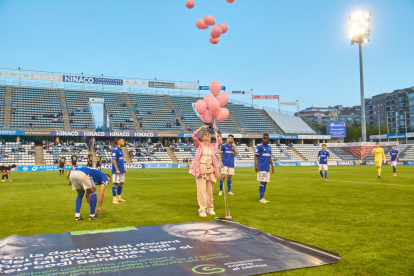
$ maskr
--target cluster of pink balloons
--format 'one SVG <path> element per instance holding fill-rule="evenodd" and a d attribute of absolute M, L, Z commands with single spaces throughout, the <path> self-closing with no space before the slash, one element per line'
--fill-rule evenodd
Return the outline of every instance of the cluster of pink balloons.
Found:
<path fill-rule="evenodd" d="M 218 44 L 221 35 L 227 32 L 229 26 L 225 23 L 220 23 L 220 24 L 213 27 L 212 27 L 209 38 L 210 43 L 214 44 Z M 200 29 L 208 29 L 209 26 L 212 26 L 216 24 L 214 17 L 211 15 L 207 15 L 202 19 L 197 19 L 196 22 L 196 26 Z"/>
<path fill-rule="evenodd" d="M 218 44 L 221 35 L 227 32 L 229 26 L 225 23 L 220 23 L 219 25 L 212 27 L 209 38 L 210 43 L 214 44 Z M 197 28 L 202 29 L 208 29 L 210 25 L 211 26 L 215 25 L 217 23 L 212 15 L 207 15 L 203 18 L 201 18 L 196 20 L 196 24 Z M 186 2 L 186 6 L 188 9 L 192 9 L 195 5 L 194 0 L 187 0 Z M 225 0 L 229 3 L 232 3 L 236 0 Z"/>
<path fill-rule="evenodd" d="M 210 94 L 206 95 L 203 100 L 198 100 L 195 105 L 196 111 L 200 114 L 200 118 L 203 122 L 208 123 L 212 123 L 213 118 L 216 118 L 218 122 L 224 121 L 228 118 L 229 114 L 229 110 L 223 107 L 228 103 L 229 98 L 227 94 L 221 93 L 221 85 L 217 80 L 210 82 L 209 90 L 214 96 Z"/>

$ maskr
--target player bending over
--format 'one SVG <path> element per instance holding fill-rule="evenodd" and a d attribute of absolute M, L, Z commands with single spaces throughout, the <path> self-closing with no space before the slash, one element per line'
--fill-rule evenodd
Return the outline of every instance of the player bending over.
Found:
<path fill-rule="evenodd" d="M 375 165 L 377 169 L 378 174 L 378 178 L 381 178 L 381 171 L 382 163 L 386 161 L 385 153 L 384 152 L 383 148 L 380 148 L 379 146 L 379 142 L 377 142 L 375 147 L 372 152 L 372 155 L 375 156 Z"/>
<path fill-rule="evenodd" d="M 234 168 L 234 157 L 238 154 L 238 150 L 236 148 L 234 144 L 234 136 L 230 134 L 227 139 L 227 143 L 222 145 L 220 149 L 221 171 L 222 175 L 220 181 L 220 190 L 218 195 L 222 195 L 222 191 L 224 182 L 224 180 L 227 174 L 227 183 L 228 189 L 227 193 L 230 195 L 235 195 L 235 194 L 231 192 L 232 178 L 232 177 L 235 173 Z"/>
<path fill-rule="evenodd" d="M 95 169 L 85 168 L 79 168 L 71 172 L 70 176 L 70 180 L 72 184 L 72 189 L 75 190 L 76 189 L 78 194 L 76 199 L 75 210 L 76 210 L 75 217 L 75 221 L 83 220 L 80 214 L 81 204 L 82 206 L 82 200 L 86 189 L 88 201 L 90 205 L 90 213 L 89 220 L 97 220 L 102 218 L 95 214 L 95 211 L 97 203 L 97 195 L 95 185 L 99 185 L 103 184 L 100 191 L 99 204 L 98 210 L 96 212 L 97 214 L 101 213 L 101 209 L 104 195 L 105 187 L 111 180 L 110 176 L 103 173 Z"/>
<path fill-rule="evenodd" d="M 257 181 L 260 181 L 259 190 L 260 194 L 260 198 L 259 202 L 266 203 L 271 202 L 264 198 L 264 194 L 266 190 L 267 183 L 270 182 L 270 164 L 272 167 L 272 175 L 274 172 L 274 167 L 273 162 L 271 156 L 271 146 L 268 145 L 269 141 L 269 134 L 264 133 L 262 137 L 262 144 L 257 145 L 254 158 L 255 164 L 255 170 L 257 173 Z"/>
<path fill-rule="evenodd" d="M 328 151 L 326 149 L 326 144 L 323 144 L 322 146 L 322 150 L 318 152 L 319 171 L 322 178 L 320 179 L 322 180 L 327 180 L 328 166 L 328 160 L 330 159 L 330 155 Z M 323 172 L 323 170 L 325 173 L 325 178 Z"/>
<path fill-rule="evenodd" d="M 120 202 L 124 202 L 127 200 L 122 199 L 121 196 L 122 191 L 125 179 L 125 174 L 127 171 L 124 166 L 124 156 L 122 150 L 122 146 L 124 146 L 124 139 L 119 137 L 114 140 L 116 146 L 113 149 L 111 154 L 112 158 L 112 169 L 113 185 L 112 189 L 113 197 L 113 204 L 117 204 Z"/>
<path fill-rule="evenodd" d="M 398 161 L 399 155 L 399 151 L 395 149 L 395 147 L 393 144 L 390 153 L 390 162 L 393 169 L 394 175 L 392 176 L 397 176 L 396 172 L 396 168 Z"/>
<path fill-rule="evenodd" d="M 11 181 L 13 181 L 10 178 L 10 173 L 11 169 L 16 168 L 14 167 L 18 167 L 14 164 L 12 165 L 7 166 L 3 165 L 0 165 L 0 170 L 2 173 L 2 180 L 0 181 L 4 182 L 5 181 L 4 179 L 6 176 L 6 180 L 10 182 Z"/>

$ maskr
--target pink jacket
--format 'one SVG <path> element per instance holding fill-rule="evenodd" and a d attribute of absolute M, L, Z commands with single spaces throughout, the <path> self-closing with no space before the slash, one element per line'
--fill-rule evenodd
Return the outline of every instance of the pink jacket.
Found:
<path fill-rule="evenodd" d="M 196 177 L 200 177 L 200 162 L 201 156 L 205 146 L 205 144 L 198 139 L 198 136 L 201 130 L 197 130 L 193 133 L 192 138 L 196 147 L 197 147 L 197 151 L 194 160 L 193 160 L 190 168 L 189 173 Z M 217 179 L 220 175 L 217 162 L 215 148 L 217 144 L 217 150 L 219 150 L 221 145 L 223 141 L 221 137 L 218 137 L 218 138 L 215 144 L 210 143 L 210 147 L 212 154 L 212 158 L 211 156 L 213 166 L 215 171 L 215 176 Z"/>

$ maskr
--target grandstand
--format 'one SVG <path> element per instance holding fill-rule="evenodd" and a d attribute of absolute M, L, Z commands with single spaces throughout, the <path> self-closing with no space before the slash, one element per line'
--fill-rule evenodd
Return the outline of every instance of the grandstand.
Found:
<path fill-rule="evenodd" d="M 34 88 L 28 87 L 18 87 L 14 86 L 13 88 L 11 122 L 12 127 L 21 129 L 29 127 L 47 129 L 63 129 L 64 124 L 58 91 L 57 89 Z"/>
<path fill-rule="evenodd" d="M 21 86 L 0 86 L 0 122 L 3 130 L 28 130 L 32 132 L 38 130 L 60 130 L 71 131 L 96 130 L 97 125 L 90 102 L 91 98 L 103 99 L 105 112 L 108 114 L 107 131 L 140 131 L 157 132 L 161 142 L 165 141 L 165 137 L 177 137 L 179 133 L 190 133 L 204 124 L 200 119 L 194 107 L 194 103 L 201 98 L 197 97 L 137 93 L 84 91 L 73 89 L 57 89 Z M 272 111 L 267 111 L 239 104 L 229 103 L 225 106 L 230 110 L 230 117 L 223 122 L 218 123 L 219 130 L 226 133 L 241 134 L 241 137 L 259 137 L 264 132 L 281 136 L 287 134 L 308 134 L 313 135 L 318 134 L 300 118 Z M 28 165 L 40 164 L 53 165 L 63 151 L 68 160 L 74 151 L 79 154 L 79 164 L 86 164 L 87 144 L 78 140 L 76 144 L 59 143 L 43 150 L 43 157 L 40 153 L 11 151 L 11 148 L 20 146 L 19 142 L 4 145 L 1 163 L 14 163 Z M 195 148 L 193 144 L 187 144 L 188 139 L 184 138 L 171 146 L 172 154 L 168 147 L 138 144 L 134 141 L 127 146 L 126 152 L 130 158 L 130 163 L 170 163 L 195 158 Z M 274 161 L 296 162 L 301 161 L 316 161 L 320 147 L 312 144 L 294 144 L 288 146 L 273 138 L 272 157 Z M 259 140 L 246 139 L 237 145 L 239 152 L 235 162 L 254 162 L 253 149 Z M 328 147 L 332 161 L 349 160 L 359 160 L 356 156 L 345 147 Z M 407 145 L 400 145 L 396 147 L 400 152 L 400 160 L 414 160 L 414 147 Z M 110 147 L 100 143 L 97 152 L 101 153 L 104 160 L 110 164 Z M 363 160 L 371 160 L 372 156 L 368 155 Z M 385 147 L 386 155 L 391 148 Z M 95 157 L 95 149 L 91 149 Z M 35 156 L 39 159 L 35 163 Z M 317 145 L 319 140 L 314 140 Z M 33 143 L 29 146 L 34 147 Z"/>
<path fill-rule="evenodd" d="M 312 135 L 316 134 L 315 131 L 300 118 L 273 111 L 267 111 L 270 117 L 273 121 L 277 122 L 279 126 L 283 131 L 284 133 L 289 134 L 308 134 Z"/>
<path fill-rule="evenodd" d="M 170 105 L 165 95 L 138 94 L 134 94 L 130 93 L 129 96 L 136 115 L 139 121 L 142 125 L 141 130 L 153 130 L 155 129 L 160 130 L 181 130 L 181 126 L 177 122 L 176 111 Z"/>
<path fill-rule="evenodd" d="M 274 127 L 273 123 L 266 118 L 262 112 L 262 111 L 254 108 L 241 105 L 238 105 L 229 103 L 226 106 L 230 112 L 231 115 L 233 116 L 240 126 L 242 132 L 259 132 L 280 133 L 279 130 Z"/>
<path fill-rule="evenodd" d="M 35 147 L 34 143 L 28 143 L 8 142 L 1 145 L 0 158 L 0 165 L 8 165 L 12 164 L 21 165 L 35 165 Z"/>

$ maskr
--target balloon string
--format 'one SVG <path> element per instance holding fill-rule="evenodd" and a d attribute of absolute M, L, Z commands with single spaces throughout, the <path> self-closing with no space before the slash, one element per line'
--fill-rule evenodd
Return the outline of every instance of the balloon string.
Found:
<path fill-rule="evenodd" d="M 226 217 L 229 216 L 231 216 L 229 206 L 227 200 L 226 190 L 227 190 L 225 185 L 224 184 L 224 179 L 226 179 L 222 177 L 221 168 L 221 159 L 220 155 L 218 155 L 219 161 L 218 165 L 220 174 L 221 182 L 222 182 L 224 187 L 223 196 L 225 207 L 225 211 Z M 215 135 L 216 140 L 215 149 L 215 153 L 217 153 L 218 145 L 218 133 L 216 130 Z M 214 117 L 214 127 L 216 127 L 216 120 Z"/>

